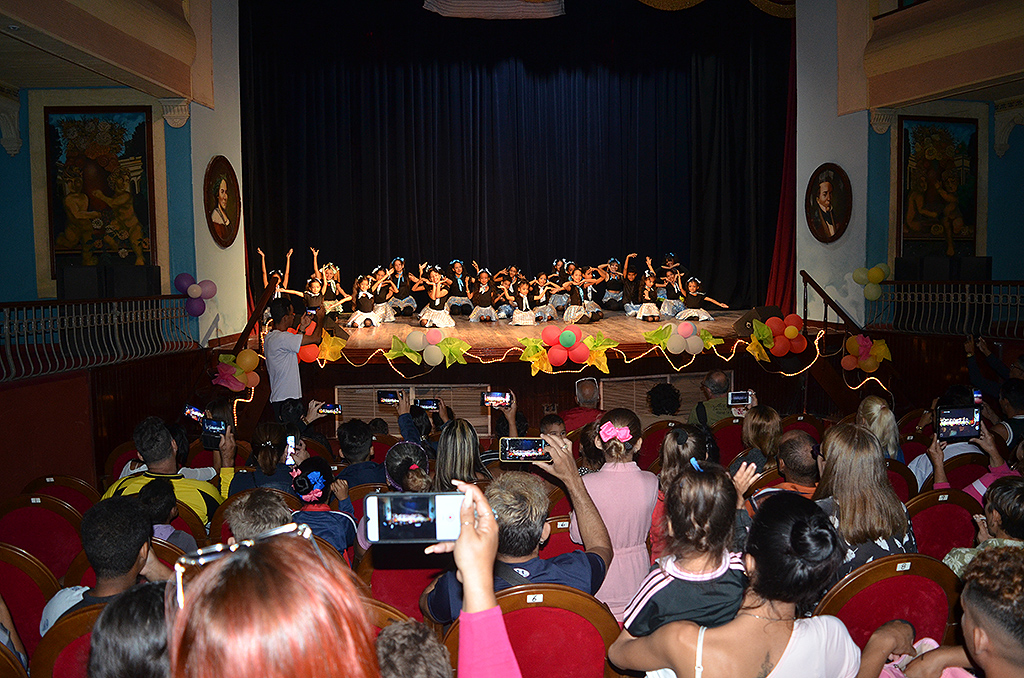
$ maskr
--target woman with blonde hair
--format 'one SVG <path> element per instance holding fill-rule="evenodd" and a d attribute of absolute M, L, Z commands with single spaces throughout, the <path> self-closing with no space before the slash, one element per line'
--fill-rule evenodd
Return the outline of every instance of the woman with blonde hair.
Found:
<path fill-rule="evenodd" d="M 856 418 L 857 423 L 865 427 L 875 435 L 879 442 L 885 457 L 904 463 L 904 456 L 899 444 L 900 440 L 899 431 L 896 418 L 884 399 L 876 396 L 867 396 L 859 405 Z"/>
<path fill-rule="evenodd" d="M 836 577 L 837 581 L 860 566 L 879 557 L 900 553 L 917 553 L 917 547 L 908 513 L 889 482 L 883 453 L 877 438 L 866 427 L 850 424 L 840 424 L 829 429 L 822 445 L 818 462 L 821 469 L 821 479 L 813 498 L 829 517 L 847 547 L 844 559 Z"/>
<path fill-rule="evenodd" d="M 434 478 L 431 492 L 453 492 L 455 487 L 452 481 L 457 480 L 469 483 L 475 483 L 479 480 L 489 480 L 493 478 L 481 460 L 479 438 L 474 427 L 466 419 L 454 419 L 442 430 L 437 447 L 437 454 Z"/>
<path fill-rule="evenodd" d="M 782 434 L 781 417 L 773 408 L 763 405 L 755 405 L 746 412 L 742 426 L 742 442 L 748 448 L 746 452 L 738 456 L 730 465 L 729 469 L 731 474 L 735 475 L 741 464 L 745 462 L 754 464 L 758 474 L 777 467 L 777 457 L 778 441 Z"/>

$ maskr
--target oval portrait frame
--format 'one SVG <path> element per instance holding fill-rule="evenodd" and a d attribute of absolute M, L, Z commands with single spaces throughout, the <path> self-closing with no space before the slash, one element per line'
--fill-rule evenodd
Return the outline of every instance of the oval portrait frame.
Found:
<path fill-rule="evenodd" d="M 208 164 L 203 180 L 204 210 L 209 231 L 215 242 L 222 248 L 228 248 L 234 241 L 238 232 L 241 210 L 241 198 L 237 178 L 229 160 L 225 156 L 217 155 L 212 158 Z M 226 206 L 221 210 L 218 199 L 221 182 L 226 183 L 227 193 Z"/>
<path fill-rule="evenodd" d="M 852 210 L 852 189 L 848 175 L 839 165 L 832 163 L 823 163 L 815 169 L 811 175 L 806 188 L 804 205 L 807 226 L 814 238 L 823 243 L 835 242 L 842 237 L 848 227 Z M 826 181 L 832 185 L 831 212 L 827 213 L 820 208 L 817 201 L 820 185 Z"/>

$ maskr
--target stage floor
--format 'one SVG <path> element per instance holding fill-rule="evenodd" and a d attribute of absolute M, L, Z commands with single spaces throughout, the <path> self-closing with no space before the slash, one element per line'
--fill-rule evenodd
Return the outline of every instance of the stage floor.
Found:
<path fill-rule="evenodd" d="M 518 339 L 526 337 L 540 338 L 545 326 L 554 325 L 561 328 L 567 325 L 560 320 L 529 326 L 509 326 L 507 319 L 489 323 L 472 323 L 463 317 L 455 316 L 456 327 L 442 329 L 443 335 L 456 337 L 470 344 L 469 355 L 489 360 L 517 361 L 521 351 L 515 350 L 523 347 Z M 351 362 L 384 362 L 383 353 L 391 349 L 393 336 L 397 336 L 404 341 L 409 332 L 421 328 L 413 317 L 398 317 L 394 323 L 385 323 L 378 327 L 343 328 L 349 334 L 344 354 Z M 680 322 L 673 318 L 665 319 L 658 323 L 644 322 L 620 312 L 606 312 L 606 317 L 597 322 L 579 325 L 584 335 L 594 335 L 599 332 L 619 343 L 618 349 L 631 358 L 651 348 L 642 335 L 668 323 L 676 325 Z M 712 312 L 713 320 L 704 322 L 694 322 L 698 329 L 708 329 L 713 336 L 725 339 L 725 348 L 731 347 L 737 338 L 733 323 L 749 309 L 732 309 Z"/>

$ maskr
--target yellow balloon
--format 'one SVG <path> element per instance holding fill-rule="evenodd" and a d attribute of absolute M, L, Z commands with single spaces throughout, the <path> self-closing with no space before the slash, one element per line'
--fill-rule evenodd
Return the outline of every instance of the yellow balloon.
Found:
<path fill-rule="evenodd" d="M 258 366 L 259 362 L 259 357 L 257 353 L 251 349 L 246 348 L 239 352 L 234 363 L 245 372 L 250 372 Z"/>
<path fill-rule="evenodd" d="M 854 355 L 859 355 L 860 349 L 859 344 L 854 336 L 850 336 L 846 341 L 845 345 L 848 353 Z"/>
<path fill-rule="evenodd" d="M 864 288 L 863 292 L 866 299 L 870 301 L 876 301 L 882 296 L 882 290 L 879 284 L 869 282 Z"/>
<path fill-rule="evenodd" d="M 786 338 L 791 340 L 797 337 L 799 333 L 796 327 L 792 326 L 787 326 L 784 332 Z"/>
<path fill-rule="evenodd" d="M 885 278 L 885 272 L 878 265 L 869 269 L 868 274 L 868 279 L 870 283 L 874 283 L 876 284 L 882 282 Z"/>
<path fill-rule="evenodd" d="M 859 366 L 864 372 L 868 373 L 872 373 L 878 369 L 879 365 L 879 361 L 874 356 L 869 356 L 868 358 L 859 361 Z"/>

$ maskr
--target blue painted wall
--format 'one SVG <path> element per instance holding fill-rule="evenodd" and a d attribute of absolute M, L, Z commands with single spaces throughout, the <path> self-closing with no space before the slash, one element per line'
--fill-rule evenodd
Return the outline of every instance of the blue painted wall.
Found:
<path fill-rule="evenodd" d="M 33 300 L 37 298 L 33 234 L 28 134 L 27 91 L 21 91 L 20 130 L 23 143 L 19 153 L 12 157 L 0 148 L 0 228 L 4 233 L 3 244 L 0 248 L 0 301 L 18 301 Z"/>
<path fill-rule="evenodd" d="M 867 215 L 866 260 L 861 265 L 869 267 L 887 261 L 888 252 L 890 182 L 890 141 L 891 129 L 880 135 L 871 129 L 868 136 L 868 182 Z"/>
<path fill-rule="evenodd" d="M 183 127 L 175 129 L 165 125 L 165 137 L 170 257 L 161 265 L 169 265 L 171 283 L 177 274 L 187 272 L 196 276 L 196 257 L 195 252 L 191 144 L 191 123 L 187 122 Z"/>

